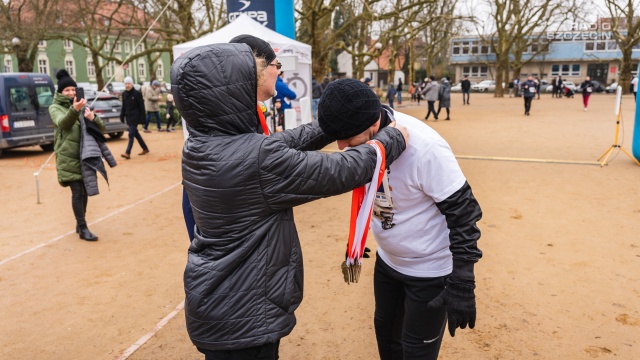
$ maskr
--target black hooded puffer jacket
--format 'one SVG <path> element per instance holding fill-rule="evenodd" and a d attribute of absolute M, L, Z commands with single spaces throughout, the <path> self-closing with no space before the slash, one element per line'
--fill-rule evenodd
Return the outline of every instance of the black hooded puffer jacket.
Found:
<path fill-rule="evenodd" d="M 178 109 L 188 125 L 190 136 L 184 144 L 182 164 L 183 182 L 190 199 L 196 224 L 195 237 L 190 247 L 184 277 L 186 300 L 185 307 L 187 328 L 192 341 L 197 347 L 213 350 L 241 349 L 274 342 L 290 333 L 296 323 L 294 312 L 302 300 L 303 282 L 302 254 L 291 207 L 318 199 L 346 192 L 371 181 L 377 157 L 374 148 L 366 144 L 341 153 L 328 154 L 312 151 L 323 147 L 332 140 L 323 135 L 320 129 L 311 125 L 305 125 L 269 136 L 258 133 L 256 67 L 252 51 L 246 44 L 215 44 L 193 49 L 176 60 L 171 71 L 172 90 Z M 387 161 L 392 163 L 406 147 L 401 134 L 396 128 L 379 131 L 375 138 L 385 144 Z"/>

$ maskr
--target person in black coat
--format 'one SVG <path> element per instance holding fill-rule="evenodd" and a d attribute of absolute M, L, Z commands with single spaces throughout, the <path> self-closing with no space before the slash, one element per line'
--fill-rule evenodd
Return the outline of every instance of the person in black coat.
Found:
<path fill-rule="evenodd" d="M 468 81 L 468 76 L 465 75 L 464 78 L 461 83 L 461 88 L 463 96 L 463 105 L 465 104 L 469 105 L 470 94 L 471 84 L 469 80 Z"/>
<path fill-rule="evenodd" d="M 209 359 L 256 359 L 277 359 L 280 339 L 291 332 L 296 323 L 295 312 L 303 299 L 303 272 L 302 251 L 294 220 L 293 207 L 319 199 L 343 193 L 370 182 L 376 170 L 377 153 L 373 146 L 364 144 L 339 153 L 331 154 L 317 151 L 335 140 L 312 123 L 270 134 L 259 104 L 274 96 L 279 62 L 268 42 L 250 35 L 239 35 L 226 44 L 212 44 L 194 48 L 176 59 L 171 68 L 171 88 L 176 105 L 189 133 L 182 151 L 182 179 L 190 203 L 195 224 L 184 276 L 186 328 L 193 345 Z M 372 137 L 384 146 L 387 164 L 392 163 L 406 147 L 406 129 L 385 127 Z M 360 100 L 362 117 L 381 116 L 379 97 Z M 371 126 L 352 118 L 354 130 Z M 223 71 L 210 70 L 233 68 L 233 77 Z"/>
<path fill-rule="evenodd" d="M 168 94 L 166 98 L 166 117 L 167 121 L 166 132 L 175 131 L 176 120 L 174 116 L 174 112 L 175 106 L 173 96 L 172 94 Z"/>
<path fill-rule="evenodd" d="M 143 150 L 139 155 L 144 155 L 150 152 L 137 128 L 139 124 L 144 124 L 145 120 L 145 108 L 142 94 L 133 87 L 133 81 L 131 77 L 126 77 L 124 80 L 126 90 L 122 94 L 122 106 L 120 116 L 121 122 L 125 123 L 125 119 L 129 129 L 129 139 L 126 151 L 120 156 L 126 159 L 130 159 L 130 155 L 135 137 Z"/>

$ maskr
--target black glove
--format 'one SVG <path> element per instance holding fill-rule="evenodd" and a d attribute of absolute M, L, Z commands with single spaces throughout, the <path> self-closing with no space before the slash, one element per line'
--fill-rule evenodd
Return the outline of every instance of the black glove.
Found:
<path fill-rule="evenodd" d="M 447 281 L 446 288 L 433 300 L 427 306 L 428 309 L 434 309 L 445 308 L 447 312 L 448 322 L 448 327 L 450 335 L 454 338 L 456 328 L 465 329 L 468 323 L 470 329 L 475 328 L 476 312 L 476 306 L 474 290 L 476 284 L 466 283 L 452 282 L 450 277 Z"/>
<path fill-rule="evenodd" d="M 362 257 L 363 258 L 370 258 L 370 255 L 368 254 L 371 250 L 367 247 L 365 247 L 364 250 Z M 345 258 L 349 257 L 348 256 L 348 249 L 347 252 L 345 254 Z"/>

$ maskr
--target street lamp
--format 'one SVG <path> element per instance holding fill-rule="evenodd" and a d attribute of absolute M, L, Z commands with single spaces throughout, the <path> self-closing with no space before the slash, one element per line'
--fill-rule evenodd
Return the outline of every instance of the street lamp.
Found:
<path fill-rule="evenodd" d="M 377 71 L 376 81 L 375 83 L 376 87 L 379 86 L 380 82 L 380 60 L 382 45 L 380 42 L 376 42 L 374 45 L 377 55 Z"/>
<path fill-rule="evenodd" d="M 14 37 L 11 41 L 14 47 L 16 55 L 16 62 L 18 65 L 18 73 L 19 71 L 19 65 L 18 52 L 21 41 L 20 38 L 16 37 Z"/>

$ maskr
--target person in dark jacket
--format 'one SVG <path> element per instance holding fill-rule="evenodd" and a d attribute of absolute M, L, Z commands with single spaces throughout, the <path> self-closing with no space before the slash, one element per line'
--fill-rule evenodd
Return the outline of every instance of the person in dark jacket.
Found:
<path fill-rule="evenodd" d="M 378 247 L 373 278 L 375 303 L 374 324 L 380 359 L 437 359 L 447 320 L 450 335 L 454 336 L 457 328 L 475 327 L 476 314 L 474 265 L 483 255 L 476 245 L 481 233 L 476 224 L 482 218 L 482 211 L 448 144 L 436 131 L 417 119 L 382 105 L 379 112 L 367 118 L 359 117 L 358 104 L 360 97 L 353 97 L 351 89 L 360 83 L 352 79 L 340 79 L 328 86 L 319 105 L 319 125 L 327 135 L 336 138 L 339 149 L 358 146 L 385 129 L 387 125 L 395 121 L 408 129 L 410 140 L 404 153 L 389 167 L 375 196 L 371 228 Z M 363 122 L 364 131 L 352 127 L 353 118 Z M 361 91 L 373 99 L 378 97 L 363 85 Z"/>
<path fill-rule="evenodd" d="M 166 98 L 166 117 L 167 121 L 166 132 L 175 131 L 175 128 L 176 120 L 174 116 L 174 112 L 175 106 L 172 94 L 168 94 Z"/>
<path fill-rule="evenodd" d="M 521 84 L 522 95 L 524 99 L 525 115 L 530 116 L 531 103 L 536 94 L 536 84 L 534 81 L 532 76 L 528 76 L 527 80 Z"/>
<path fill-rule="evenodd" d="M 376 167 L 377 153 L 371 145 L 359 146 L 341 153 L 328 154 L 315 151 L 334 141 L 313 124 L 307 124 L 270 135 L 257 105 L 275 95 L 278 59 L 267 42 L 249 35 L 240 35 L 227 44 L 213 44 L 192 49 L 175 60 L 171 70 L 172 91 L 177 108 L 184 119 L 189 133 L 183 148 L 182 167 L 183 183 L 189 198 L 195 221 L 194 236 L 189 248 L 187 265 L 184 273 L 186 326 L 191 340 L 206 359 L 254 359 L 278 359 L 279 340 L 291 332 L 296 323 L 295 311 L 301 302 L 303 289 L 303 267 L 301 249 L 293 217 L 293 207 L 318 199 L 343 193 L 371 181 Z M 387 161 L 392 163 L 407 146 L 402 128 L 389 128 L 380 132 L 374 137 L 384 145 Z M 368 101 L 363 113 L 375 112 L 374 104 Z"/>
<path fill-rule="evenodd" d="M 120 116 L 121 122 L 125 123 L 125 119 L 128 126 L 129 138 L 128 144 L 125 152 L 120 156 L 126 159 L 130 159 L 130 155 L 135 138 L 142 148 L 142 152 L 138 155 L 144 155 L 150 152 L 137 128 L 139 124 L 145 124 L 145 106 L 142 94 L 133 87 L 133 79 L 127 76 L 124 80 L 126 90 L 122 94 L 122 106 Z"/>
<path fill-rule="evenodd" d="M 468 76 L 465 75 L 464 78 L 461 83 L 461 89 L 463 96 L 463 105 L 465 104 L 469 105 L 470 94 L 471 84 L 469 80 L 468 81 Z"/>
<path fill-rule="evenodd" d="M 55 128 L 54 135 L 54 150 L 56 154 L 56 167 L 59 184 L 64 187 L 70 187 L 72 195 L 72 207 L 76 221 L 76 231 L 81 239 L 89 241 L 96 241 L 99 239 L 88 228 L 86 220 L 86 212 L 88 201 L 88 196 L 85 186 L 81 163 L 81 110 L 85 119 L 94 123 L 101 132 L 105 130 L 104 123 L 86 105 L 87 99 L 76 99 L 76 89 L 77 85 L 66 70 L 62 69 L 56 75 L 57 81 L 57 90 L 53 103 L 48 109 Z"/>
<path fill-rule="evenodd" d="M 402 103 L 402 98 L 403 84 L 402 79 L 398 79 L 398 84 L 396 89 L 397 93 L 398 103 L 400 106 Z"/>
<path fill-rule="evenodd" d="M 394 108 L 394 99 L 397 92 L 397 91 L 393 84 L 391 83 L 390 83 L 387 91 L 386 98 L 388 101 L 390 107 L 393 108 Z"/>
<path fill-rule="evenodd" d="M 582 94 L 583 97 L 584 111 L 588 111 L 588 107 L 589 99 L 594 89 L 594 85 L 591 81 L 589 76 L 585 77 L 585 81 L 580 84 L 580 87 Z"/>
<path fill-rule="evenodd" d="M 317 82 L 315 78 L 313 78 L 312 81 L 312 108 L 313 116 L 314 120 L 317 120 L 317 106 L 323 91 L 323 86 L 319 83 Z"/>
<path fill-rule="evenodd" d="M 447 76 L 441 80 L 441 85 L 439 91 L 437 116 L 439 117 L 441 109 L 445 108 L 447 115 L 446 120 L 450 120 L 450 97 L 451 89 L 450 78 Z"/>

